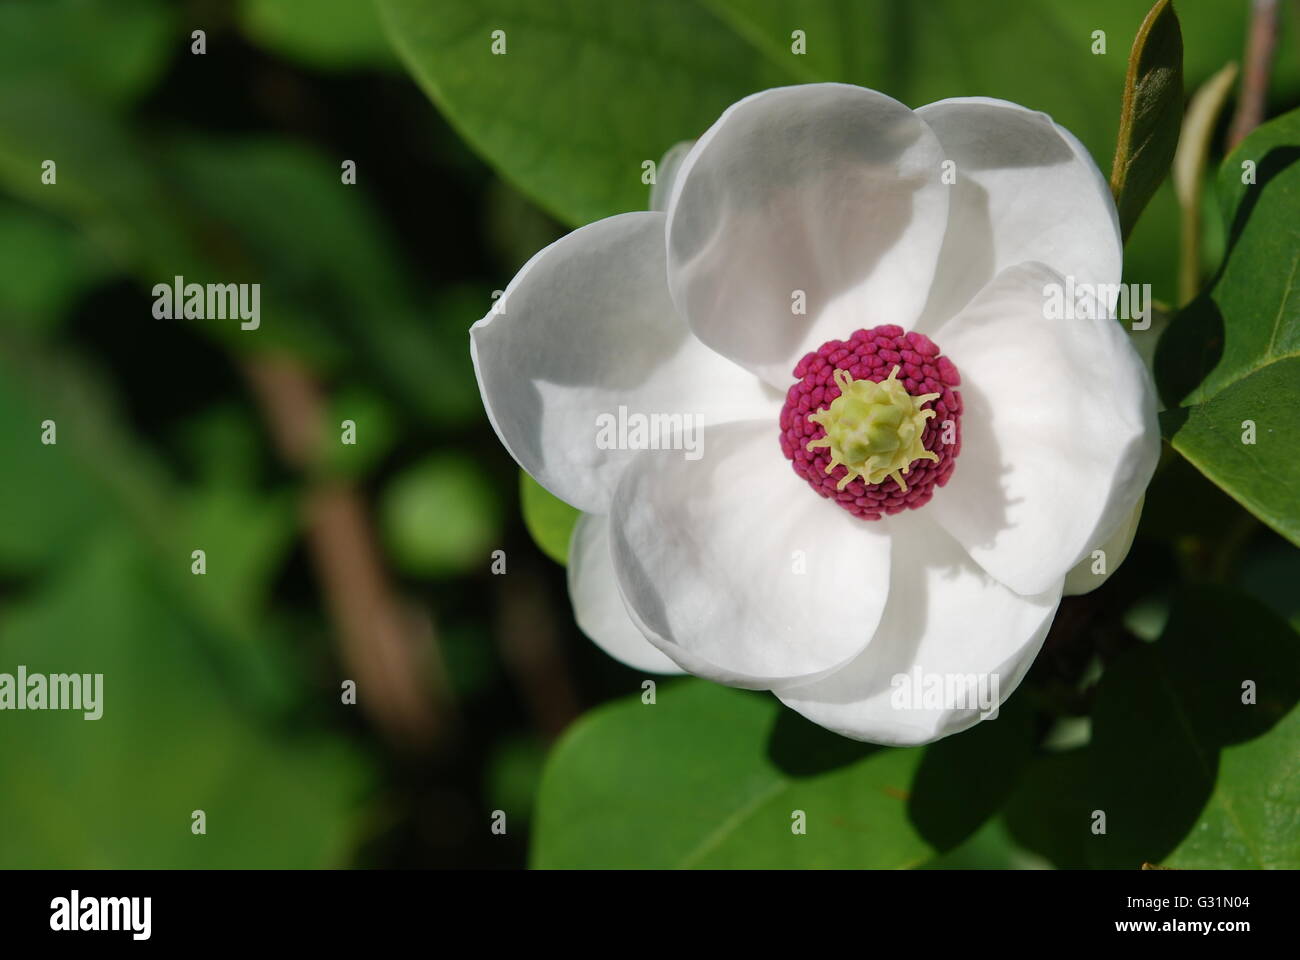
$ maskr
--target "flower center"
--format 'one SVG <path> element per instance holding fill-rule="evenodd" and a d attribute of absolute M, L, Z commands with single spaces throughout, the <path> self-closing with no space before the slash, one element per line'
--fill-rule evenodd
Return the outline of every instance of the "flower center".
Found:
<path fill-rule="evenodd" d="M 932 498 L 934 488 L 946 484 L 961 446 L 959 376 L 957 369 L 929 338 L 891 325 L 856 331 L 847 341 L 832 340 L 803 358 L 793 371 L 798 380 L 790 389 L 780 419 L 782 451 L 796 470 L 820 495 L 831 499 L 856 516 L 868 520 L 922 506 Z"/>
<path fill-rule="evenodd" d="M 913 462 L 919 459 L 938 461 L 938 455 L 927 450 L 921 441 L 926 421 L 936 415 L 936 411 L 922 408 L 923 404 L 939 398 L 941 393 L 928 393 L 914 398 L 897 379 L 900 367 L 895 365 L 887 379 L 877 382 L 869 379 L 855 380 L 843 369 L 834 370 L 834 381 L 841 393 L 827 409 L 808 415 L 808 420 L 823 426 L 824 437 L 807 442 L 806 449 L 829 448 L 830 460 L 824 472 L 832 473 L 837 465 L 846 468 L 836 487 L 840 491 L 860 475 L 868 484 L 877 484 L 890 476 L 904 493 L 908 490 L 902 475 L 908 473 Z"/>

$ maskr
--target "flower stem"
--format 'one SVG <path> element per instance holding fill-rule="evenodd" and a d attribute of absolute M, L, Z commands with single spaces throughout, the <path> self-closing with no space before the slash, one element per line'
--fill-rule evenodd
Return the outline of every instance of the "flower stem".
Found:
<path fill-rule="evenodd" d="M 1232 151 L 1264 118 L 1268 86 L 1277 36 L 1277 0 L 1253 0 L 1251 18 L 1246 45 L 1241 94 L 1229 137 L 1228 150 Z"/>

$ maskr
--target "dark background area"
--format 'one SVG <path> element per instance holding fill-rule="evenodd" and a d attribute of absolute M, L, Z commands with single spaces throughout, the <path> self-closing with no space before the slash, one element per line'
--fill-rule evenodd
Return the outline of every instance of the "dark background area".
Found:
<path fill-rule="evenodd" d="M 345 785 L 323 815 L 344 837 L 329 855 L 315 861 L 263 846 L 238 855 L 264 865 L 460 866 L 520 867 L 525 863 L 531 806 L 546 746 L 587 706 L 638 689 L 639 679 L 578 634 L 568 604 L 564 569 L 537 550 L 519 518 L 519 473 L 483 416 L 469 361 L 467 330 L 532 251 L 560 235 L 562 228 L 503 182 L 469 151 L 390 56 L 377 52 L 362 62 L 322 63 L 316 55 L 293 55 L 275 38 L 259 43 L 238 4 L 131 4 L 87 18 L 71 3 L 52 16 L 38 7 L 6 11 L 10 30 L 82 30 L 87 44 L 108 16 L 117 23 L 98 52 L 105 73 L 139 74 L 129 94 L 105 106 L 98 83 L 64 83 L 70 65 L 51 60 L 11 74 L 8 93 L 16 101 L 50 96 L 113 111 L 113 128 L 138 144 L 154 189 L 173 199 L 193 189 L 167 160 L 168 145 L 196 138 L 235 181 L 245 177 L 243 150 L 289 147 L 335 173 L 318 188 L 340 191 L 384 237 L 376 252 L 406 289 L 377 303 L 396 306 L 397 316 L 340 315 L 366 301 L 334 302 L 338 266 L 355 270 L 352 285 L 383 284 L 353 252 L 377 243 L 328 220 L 329 236 L 312 236 L 313 224 L 284 224 L 305 246 L 301 264 L 254 262 L 248 279 L 263 283 L 263 328 L 274 326 L 274 285 L 292 269 L 305 312 L 304 339 L 338 342 L 340 355 L 323 364 L 286 354 L 329 406 L 331 441 L 343 416 L 357 420 L 361 462 L 308 478 L 281 455 L 247 370 L 263 351 L 192 321 L 154 319 L 150 282 L 169 282 L 168 249 L 144 254 L 82 243 L 99 215 L 60 217 L 20 194 L 1 201 L 17 248 L 50 234 L 60 263 L 21 291 L 23 267 L 10 258 L 3 325 L 6 368 L 33 353 L 52 363 L 75 357 L 88 379 L 109 385 L 117 427 L 149 450 L 149 462 L 170 478 L 177 503 L 222 485 L 233 466 L 248 504 L 271 504 L 284 525 L 259 576 L 256 617 L 275 621 L 275 631 L 249 629 L 221 642 L 264 645 L 277 666 L 266 675 L 276 706 L 257 719 L 256 735 L 273 739 L 304 734 L 337 742 L 347 757 L 346 772 L 324 764 L 316 776 Z M 373 567 L 411 622 L 398 672 L 427 703 L 412 723 L 384 722 L 400 693 L 362 682 L 357 706 L 340 705 L 339 684 L 352 677 L 313 557 L 305 485 L 345 481 L 380 549 Z M 6 614 L 31 602 L 90 548 L 71 543 L 38 563 L 0 556 L 0 645 L 8 669 L 91 670 L 51 655 L 49 644 L 4 633 Z M 367 327 L 383 321 L 410 338 L 413 379 L 443 380 L 458 401 L 447 405 L 435 387 L 423 409 L 409 404 L 368 345 Z M 89 143 L 73 154 L 43 128 L 61 123 L 57 100 L 30 129 L 34 147 L 59 157 L 59 188 L 76 173 L 106 191 L 129 175 Z M 207 808 L 184 784 L 174 784 L 175 835 L 111 865 L 205 865 L 206 854 L 189 850 L 189 807 Z M 11 725 L 2 747 L 8 778 L 40 763 L 39 753 L 77 749 L 82 731 L 17 733 Z M 195 206 L 228 204 L 219 191 L 202 192 L 174 213 L 185 232 L 223 231 L 255 250 L 257 225 L 242 220 L 244 197 L 227 205 L 227 223 L 182 222 Z M 120 507 L 59 501 L 59 491 L 14 483 L 7 492 L 10 511 L 88 512 L 109 525 Z M 11 866 L 78 866 L 97 861 L 93 835 L 79 854 L 37 838 L 28 852 L 9 844 L 0 861 Z M 146 784 L 109 785 L 80 770 L 60 787 L 93 802 L 131 806 Z M 121 710 L 152 726 L 176 719 L 144 702 L 123 702 L 106 668 L 106 726 Z M 6 433 L 6 472 L 39 454 L 34 432 Z M 243 710 L 246 693 L 231 676 L 203 695 Z M 132 587 L 147 597 L 166 597 L 171 589 L 153 568 Z M 143 653 L 175 639 L 162 631 L 128 640 Z M 8 33 L 5 44 L 60 45 L 60 38 Z M 311 792 L 259 814 L 286 821 Z M 207 53 L 190 53 L 189 24 L 206 28 Z M 233 276 L 190 273 L 178 257 L 175 271 L 196 282 L 228 282 Z M 357 162 L 357 185 L 341 185 L 337 171 L 344 158 Z M 491 575 L 491 551 L 506 551 L 509 576 Z M 59 416 L 60 444 L 72 444 L 78 421 Z M 169 561 L 188 576 L 189 547 L 178 543 Z M 4 832 L 15 831 L 26 809 L 11 799 Z M 489 831 L 494 809 L 508 812 L 507 835 Z M 40 408 L 48 382 L 36 381 L 26 398 Z M 332 248 L 331 262 L 313 262 L 321 243 Z M 130 606 L 134 597 L 120 594 L 105 603 Z M 146 55 L 110 49 L 115 40 Z M 147 26 L 121 22 L 136 14 Z"/>

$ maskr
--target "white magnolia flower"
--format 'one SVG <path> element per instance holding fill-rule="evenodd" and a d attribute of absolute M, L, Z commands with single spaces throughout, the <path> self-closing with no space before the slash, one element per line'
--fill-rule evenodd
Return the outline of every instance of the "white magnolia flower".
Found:
<path fill-rule="evenodd" d="M 474 363 L 490 422 L 517 462 L 551 492 L 583 511 L 570 548 L 570 589 L 579 626 L 609 653 L 639 670 L 690 673 L 734 686 L 769 690 L 808 719 L 847 736 L 887 744 L 920 744 L 966 728 L 982 717 L 974 690 L 993 678 L 998 703 L 1017 686 L 1043 642 L 1062 594 L 1095 587 L 1124 558 L 1158 451 L 1154 390 L 1121 325 L 1107 318 L 1048 319 L 1047 292 L 1068 279 L 1079 289 L 1120 282 L 1122 243 L 1108 185 L 1081 144 L 1048 117 L 1011 103 L 979 98 L 940 101 L 914 111 L 877 92 L 843 84 L 819 84 L 768 90 L 733 104 L 660 182 L 654 211 L 618 215 L 578 229 L 531 258 L 471 334 Z M 948 677 L 945 699 L 897 698 L 896 677 Z M 700 422 L 704 445 L 691 456 L 683 435 Z"/>

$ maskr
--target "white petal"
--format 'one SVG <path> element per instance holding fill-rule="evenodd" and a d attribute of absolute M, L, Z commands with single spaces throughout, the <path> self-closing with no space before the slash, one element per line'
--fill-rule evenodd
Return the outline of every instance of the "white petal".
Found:
<path fill-rule="evenodd" d="M 627 606 L 645 635 L 689 672 L 735 686 L 765 688 L 779 682 L 822 675 L 857 655 L 875 631 L 888 587 L 890 541 L 880 524 L 859 520 L 810 489 L 781 454 L 776 424 L 769 420 L 722 425 L 705 433 L 704 456 L 694 462 L 668 450 L 643 452 L 624 474 L 613 501 L 610 538 L 615 569 Z"/>
<path fill-rule="evenodd" d="M 1129 516 L 1123 518 L 1118 528 L 1101 542 L 1087 551 L 1084 556 L 1065 578 L 1064 592 L 1066 596 L 1086 594 L 1099 587 L 1116 571 L 1128 555 L 1139 524 L 1144 500 L 1143 495 Z M 1094 556 L 1094 551 L 1100 551 L 1101 557 Z"/>
<path fill-rule="evenodd" d="M 622 406 L 628 415 L 677 414 L 712 423 L 765 415 L 776 417 L 781 401 L 754 376 L 700 344 L 675 312 L 666 288 L 663 213 L 641 212 L 610 217 L 575 231 L 535 255 L 509 285 L 494 309 L 471 328 L 471 351 L 485 408 L 498 436 L 517 462 L 554 495 L 587 512 L 605 512 L 618 475 L 634 451 L 597 447 L 598 416 L 618 417 Z"/>
<path fill-rule="evenodd" d="M 695 144 L 693 140 L 679 141 L 667 151 L 657 165 L 655 182 L 652 186 L 650 194 L 650 210 L 666 212 L 683 162 Z"/>
<path fill-rule="evenodd" d="M 1001 271 L 1023 261 L 1040 261 L 1081 284 L 1116 284 L 1121 278 L 1122 240 L 1110 187 L 1084 146 L 1048 116 L 1006 101 L 984 98 L 965 98 L 935 102 L 915 111 L 936 133 L 947 159 L 955 164 L 956 183 L 952 186 L 948 226 L 933 287 L 919 328 L 928 333 L 953 315 Z"/>
<path fill-rule="evenodd" d="M 584 513 L 576 524 L 570 546 L 568 570 L 568 588 L 576 620 L 581 630 L 609 655 L 635 669 L 658 674 L 679 674 L 683 671 L 645 638 L 629 617 L 620 594 L 610 558 L 608 517 Z"/>
<path fill-rule="evenodd" d="M 1154 392 L 1150 379 L 1119 322 L 1107 319 L 1045 319 L 1045 289 L 1063 279 L 1041 264 L 1027 263 L 1006 270 L 957 316 L 942 326 L 934 338 L 962 375 L 962 449 L 947 486 L 937 491 L 928 509 L 988 573 L 1021 594 L 1040 594 L 1062 580 L 1079 559 L 1130 514 L 1152 476 L 1159 451 Z"/>
<path fill-rule="evenodd" d="M 762 91 L 731 106 L 700 140 L 683 163 L 669 209 L 669 277 L 674 301 L 702 341 L 785 390 L 799 357 L 832 338 L 845 339 L 857 329 L 891 322 L 912 327 L 930 286 L 947 219 L 948 188 L 940 182 L 941 147 L 928 126 L 903 104 L 873 91 L 843 84 L 815 84 Z M 806 314 L 795 312 L 799 296 L 806 298 Z"/>
<path fill-rule="evenodd" d="M 876 743 L 903 746 L 929 742 L 972 726 L 1013 693 L 1042 645 L 1061 595 L 1060 584 L 1040 596 L 1026 597 L 1012 592 L 989 576 L 921 510 L 885 519 L 894 539 L 890 594 L 880 627 L 862 654 L 841 669 L 811 684 L 776 691 L 781 700 L 815 723 L 846 736 Z M 927 683 L 946 696 L 928 706 L 924 695 Z"/>

